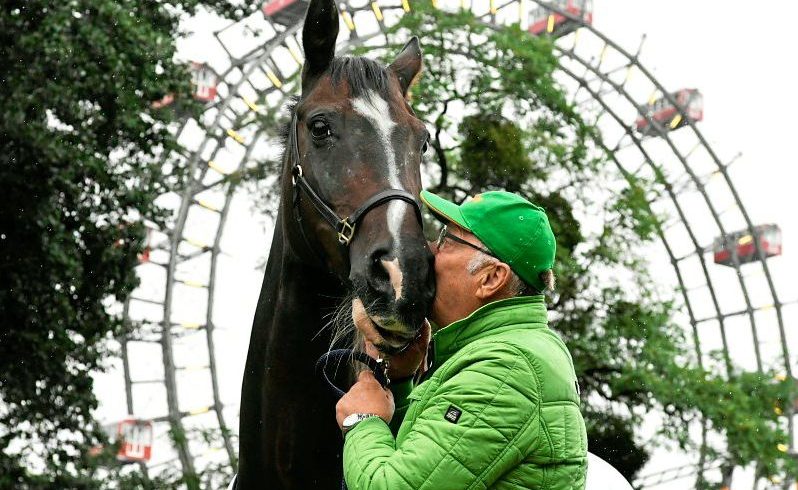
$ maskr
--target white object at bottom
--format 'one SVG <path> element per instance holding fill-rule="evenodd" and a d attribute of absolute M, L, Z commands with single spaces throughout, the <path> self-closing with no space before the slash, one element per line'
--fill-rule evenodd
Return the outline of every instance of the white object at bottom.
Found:
<path fill-rule="evenodd" d="M 594 454 L 588 452 L 588 459 L 586 483 L 585 490 L 633 490 L 633 488 L 627 480 L 613 467 L 608 463 Z"/>

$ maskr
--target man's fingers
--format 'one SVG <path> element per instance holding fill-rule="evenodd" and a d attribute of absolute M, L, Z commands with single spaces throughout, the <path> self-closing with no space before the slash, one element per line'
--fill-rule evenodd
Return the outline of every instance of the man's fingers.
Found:
<path fill-rule="evenodd" d="M 411 345 L 407 350 L 412 350 L 416 352 L 426 352 L 431 338 L 431 327 L 428 321 L 426 319 L 418 335 Z"/>
<path fill-rule="evenodd" d="M 424 346 L 428 345 L 430 341 L 431 337 L 431 326 L 428 320 L 426 318 L 422 327 L 422 332 L 420 336 L 421 342 Z"/>
<path fill-rule="evenodd" d="M 367 340 L 364 344 L 365 352 L 371 357 L 376 360 L 377 359 L 381 357 L 382 357 L 379 351 L 375 345 L 371 342 Z"/>

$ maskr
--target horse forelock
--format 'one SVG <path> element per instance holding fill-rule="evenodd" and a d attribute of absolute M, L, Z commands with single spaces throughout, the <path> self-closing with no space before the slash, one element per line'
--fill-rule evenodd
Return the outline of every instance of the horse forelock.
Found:
<path fill-rule="evenodd" d="M 335 86 L 343 81 L 349 86 L 349 96 L 353 98 L 359 97 L 368 91 L 373 90 L 386 100 L 389 98 L 390 76 L 388 69 L 377 61 L 363 57 L 339 57 L 332 60 L 330 72 L 332 82 Z"/>

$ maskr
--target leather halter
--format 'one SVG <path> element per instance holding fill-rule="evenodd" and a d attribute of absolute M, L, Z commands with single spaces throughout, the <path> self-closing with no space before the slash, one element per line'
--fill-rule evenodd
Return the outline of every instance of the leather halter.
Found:
<path fill-rule="evenodd" d="M 296 114 L 292 120 L 293 143 L 292 147 L 293 165 L 291 172 L 294 192 L 294 198 L 295 216 L 298 222 L 302 220 L 299 211 L 299 199 L 300 191 L 304 192 L 321 217 L 336 231 L 338 240 L 341 245 L 348 246 L 355 235 L 359 223 L 366 214 L 375 208 L 392 200 L 402 200 L 412 205 L 419 223 L 422 223 L 422 216 L 420 206 L 412 194 L 404 190 L 398 189 L 386 189 L 375 194 L 368 199 L 359 207 L 347 217 L 341 218 L 315 191 L 303 175 L 298 147 L 298 124 Z M 303 236 L 305 231 L 300 224 Z"/>

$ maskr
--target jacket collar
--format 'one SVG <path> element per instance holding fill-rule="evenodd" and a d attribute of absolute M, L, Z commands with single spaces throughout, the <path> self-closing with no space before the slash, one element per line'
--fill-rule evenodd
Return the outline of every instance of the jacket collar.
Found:
<path fill-rule="evenodd" d="M 433 360 L 432 371 L 441 365 L 460 349 L 473 341 L 523 326 L 523 328 L 540 328 L 547 327 L 547 311 L 543 295 L 513 297 L 493 302 L 483 306 L 466 317 L 451 324 L 437 331 L 433 336 Z"/>

